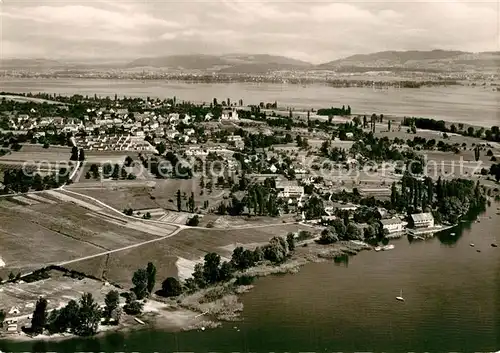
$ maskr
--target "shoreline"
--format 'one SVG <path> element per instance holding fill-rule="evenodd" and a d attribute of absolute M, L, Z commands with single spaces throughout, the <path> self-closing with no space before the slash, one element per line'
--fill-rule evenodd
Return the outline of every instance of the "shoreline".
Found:
<path fill-rule="evenodd" d="M 179 332 L 199 330 L 203 331 L 208 328 L 217 328 L 225 322 L 231 322 L 240 321 L 244 307 L 241 301 L 241 295 L 248 292 L 254 288 L 254 284 L 244 285 L 235 285 L 236 278 L 244 275 L 255 279 L 272 275 L 297 274 L 303 266 L 312 263 L 319 263 L 331 261 L 342 263 L 348 261 L 349 257 L 356 255 L 365 250 L 374 250 L 375 246 L 363 242 L 353 241 L 341 241 L 328 245 L 317 244 L 312 237 L 296 244 L 295 250 L 287 260 L 279 265 L 275 265 L 268 261 L 262 262 L 256 266 L 243 271 L 236 272 L 234 278 L 227 282 L 218 284 L 189 293 L 182 294 L 178 297 L 170 298 L 161 297 L 154 294 L 146 301 L 143 312 L 135 316 L 124 314 L 118 325 L 100 325 L 97 333 L 91 337 L 99 337 L 112 332 L 127 332 L 135 330 L 157 328 L 167 332 Z M 15 334 L 6 334 L 0 335 L 0 341 L 22 342 L 31 341 L 59 341 L 71 339 L 81 339 L 90 338 L 67 333 L 50 335 L 44 334 L 32 336 L 23 332 Z M 424 237 L 430 238 L 443 231 L 449 230 L 459 225 L 455 224 L 435 229 Z M 464 219 L 460 221 L 473 223 L 471 219 Z M 136 322 L 136 318 L 140 319 L 144 324 Z M 401 239 L 403 236 L 390 240 Z"/>
<path fill-rule="evenodd" d="M 243 306 L 240 300 L 240 295 L 253 289 L 254 285 L 235 285 L 235 277 L 228 282 L 205 288 L 173 298 L 160 297 L 154 294 L 146 303 L 142 314 L 134 316 L 124 314 L 118 325 L 100 325 L 97 333 L 91 337 L 99 337 L 111 332 L 124 332 L 157 327 L 169 332 L 176 332 L 200 330 L 219 327 L 224 322 L 239 321 Z M 301 267 L 309 263 L 316 263 L 330 261 L 343 256 L 352 256 L 364 250 L 370 250 L 374 248 L 367 244 L 356 244 L 349 241 L 343 241 L 329 245 L 321 245 L 306 241 L 297 244 L 294 254 L 282 264 L 274 265 L 267 261 L 237 274 L 237 276 L 246 275 L 254 278 L 265 277 L 273 275 L 293 274 L 299 272 Z M 33 337 L 21 331 L 21 333 L 0 335 L 0 341 L 9 341 L 14 342 L 25 341 L 59 341 L 71 339 L 88 338 L 68 333 L 49 335 L 44 333 Z M 144 321 L 144 326 L 135 321 L 136 317 Z"/>

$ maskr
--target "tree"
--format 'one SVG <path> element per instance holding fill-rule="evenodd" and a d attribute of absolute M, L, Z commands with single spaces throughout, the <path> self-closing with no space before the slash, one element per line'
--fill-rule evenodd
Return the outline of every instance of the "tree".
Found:
<path fill-rule="evenodd" d="M 78 160 L 80 161 L 84 161 L 85 159 L 84 149 L 82 147 L 79 151 L 79 153 Z"/>
<path fill-rule="evenodd" d="M 0 310 L 0 328 L 3 327 L 3 323 L 6 317 L 6 314 L 4 310 Z"/>
<path fill-rule="evenodd" d="M 149 262 L 147 266 L 146 273 L 147 271 L 147 292 L 151 294 L 154 288 L 156 279 L 156 272 L 157 272 L 156 268 L 152 262 Z"/>
<path fill-rule="evenodd" d="M 70 160 L 73 161 L 78 161 L 79 159 L 79 151 L 77 147 L 75 146 L 73 146 L 71 152 Z"/>
<path fill-rule="evenodd" d="M 476 146 L 474 150 L 474 153 L 475 161 L 479 161 L 480 157 L 480 153 L 479 146 Z"/>
<path fill-rule="evenodd" d="M 232 262 L 225 261 L 221 264 L 219 274 L 219 280 L 222 281 L 226 281 L 230 280 L 233 276 L 233 267 L 231 263 Z"/>
<path fill-rule="evenodd" d="M 286 239 L 288 246 L 288 250 L 290 251 L 294 251 L 295 249 L 295 237 L 293 233 L 288 233 Z"/>
<path fill-rule="evenodd" d="M 125 159 L 125 163 L 123 164 L 127 167 L 130 167 L 132 165 L 133 161 L 132 157 L 128 156 Z"/>
<path fill-rule="evenodd" d="M 288 247 L 286 242 L 283 238 L 279 237 L 273 237 L 270 241 L 268 245 L 266 245 L 263 249 L 265 259 L 266 259 L 274 263 L 282 263 L 286 258 L 288 254 Z"/>
<path fill-rule="evenodd" d="M 180 283 L 176 278 L 172 277 L 169 277 L 163 281 L 161 295 L 165 296 L 166 297 L 172 297 L 179 296 L 182 292 L 182 287 Z"/>
<path fill-rule="evenodd" d="M 140 300 L 144 298 L 147 294 L 148 292 L 148 274 L 146 270 L 144 269 L 138 269 L 134 274 L 132 280 L 132 282 L 134 285 L 133 291 L 138 299 Z"/>
<path fill-rule="evenodd" d="M 31 323 L 31 329 L 34 334 L 42 334 L 43 330 L 47 323 L 47 300 L 44 298 L 39 298 L 36 303 L 36 306 L 33 315 Z"/>
<path fill-rule="evenodd" d="M 199 224 L 199 219 L 198 215 L 194 215 L 193 217 L 189 218 L 186 224 L 189 226 L 194 227 L 198 226 Z"/>
<path fill-rule="evenodd" d="M 77 334 L 83 336 L 89 336 L 94 335 L 97 331 L 99 323 L 101 319 L 101 311 L 98 304 L 95 302 L 93 297 L 91 293 L 84 293 L 80 299 L 79 318 L 79 324 L 77 330 Z"/>
<path fill-rule="evenodd" d="M 190 213 L 194 213 L 195 209 L 194 193 L 192 191 L 190 198 L 189 196 L 188 204 L 188 208 Z"/>
<path fill-rule="evenodd" d="M 255 264 L 255 257 L 256 259 L 254 252 L 247 250 L 242 247 L 238 247 L 233 250 L 233 252 L 231 261 L 235 268 L 239 269 L 240 270 L 244 270 L 254 266 Z"/>
<path fill-rule="evenodd" d="M 182 208 L 182 201 L 181 196 L 181 192 L 178 188 L 176 196 L 177 202 L 177 206 L 178 212 L 181 212 Z"/>
<path fill-rule="evenodd" d="M 163 155 L 165 153 L 166 149 L 166 147 L 164 143 L 162 142 L 158 144 L 157 143 L 156 148 L 157 150 L 159 155 Z"/>
<path fill-rule="evenodd" d="M 119 179 L 120 175 L 120 171 L 121 169 L 119 165 L 117 164 L 116 163 L 112 169 L 111 178 L 116 180 Z"/>
<path fill-rule="evenodd" d="M 104 317 L 109 320 L 110 319 L 113 312 L 119 305 L 119 300 L 120 300 L 118 291 L 114 290 L 111 290 L 106 294 L 105 301 Z"/>
<path fill-rule="evenodd" d="M 203 272 L 203 276 L 205 280 L 208 284 L 212 284 L 219 281 L 219 269 L 221 261 L 220 255 L 213 253 L 209 253 L 205 255 L 204 259 Z"/>
<path fill-rule="evenodd" d="M 327 229 L 322 230 L 320 238 L 317 241 L 317 243 L 325 245 L 332 244 L 338 241 L 339 240 L 334 228 L 331 227 Z"/>
<path fill-rule="evenodd" d="M 127 314 L 132 315 L 136 315 L 141 313 L 143 308 L 143 303 L 139 302 L 137 299 L 137 297 L 134 292 L 129 292 L 126 299 L 126 303 L 124 307 L 124 310 Z"/>
<path fill-rule="evenodd" d="M 358 227 L 353 223 L 349 223 L 347 227 L 347 236 L 349 240 L 363 240 L 363 235 L 361 229 Z"/>

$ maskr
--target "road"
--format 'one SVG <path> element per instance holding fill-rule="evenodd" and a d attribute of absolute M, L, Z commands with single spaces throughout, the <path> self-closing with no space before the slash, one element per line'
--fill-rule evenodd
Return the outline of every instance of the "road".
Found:
<path fill-rule="evenodd" d="M 74 263 L 87 260 L 106 255 L 118 252 L 133 249 L 145 245 L 153 243 L 164 240 L 173 236 L 179 233 L 184 228 L 179 228 L 167 236 L 166 236 L 139 243 L 120 248 L 103 252 L 96 254 L 75 259 L 57 263 L 58 266 L 63 266 Z"/>

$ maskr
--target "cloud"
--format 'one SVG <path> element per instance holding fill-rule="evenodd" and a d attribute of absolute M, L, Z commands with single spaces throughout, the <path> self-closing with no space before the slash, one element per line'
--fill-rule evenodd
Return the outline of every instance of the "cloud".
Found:
<path fill-rule="evenodd" d="M 403 3 L 395 0 L 386 0 L 382 3 L 375 0 L 355 0 L 340 2 L 317 0 L 313 2 L 292 2 L 284 0 L 164 0 L 160 1 L 74 0 L 57 1 L 49 0 L 3 0 L 0 16 L 2 23 L 2 57 L 39 57 L 60 58 L 116 55 L 123 58 L 200 52 L 210 54 L 233 52 L 265 53 L 291 56 L 316 62 L 333 60 L 347 55 L 385 50 L 422 50 L 439 48 L 475 51 L 500 49 L 498 26 L 500 19 L 496 4 L 461 0 L 447 2 L 422 0 Z"/>

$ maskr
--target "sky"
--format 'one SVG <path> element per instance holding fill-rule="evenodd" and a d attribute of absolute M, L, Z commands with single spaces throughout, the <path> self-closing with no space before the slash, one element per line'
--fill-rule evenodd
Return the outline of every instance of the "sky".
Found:
<path fill-rule="evenodd" d="M 143 57 L 201 53 L 210 54 L 244 53 L 281 55 L 316 63 L 322 63 L 355 54 L 391 50 L 419 50 L 448 49 L 470 51 L 500 51 L 500 18 L 498 2 L 462 1 L 457 0 L 437 1 L 349 1 L 217 0 L 0 0 L 0 53 L 2 58 L 41 58 L 61 60 L 127 60 Z"/>

